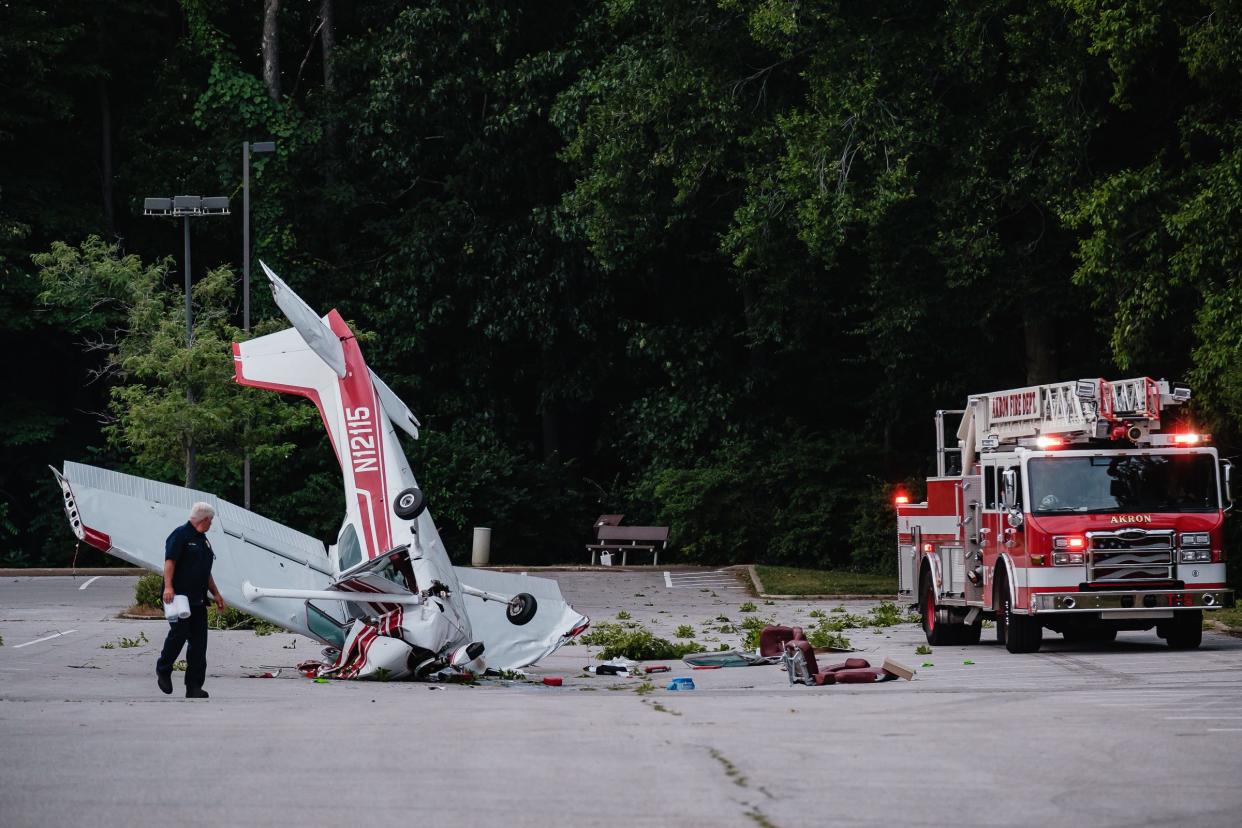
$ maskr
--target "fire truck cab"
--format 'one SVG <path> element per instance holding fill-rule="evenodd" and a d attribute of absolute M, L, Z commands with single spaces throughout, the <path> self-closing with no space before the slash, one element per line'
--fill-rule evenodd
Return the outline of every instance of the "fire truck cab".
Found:
<path fill-rule="evenodd" d="M 1234 592 L 1226 587 L 1222 526 L 1225 513 L 1232 507 L 1230 462 L 1221 461 L 1205 435 L 1179 430 L 1161 432 L 1161 414 L 1190 398 L 1190 388 L 1144 377 L 1122 381 L 1080 380 L 970 396 L 964 410 L 936 412 L 937 475 L 927 481 L 925 502 L 914 503 L 897 496 L 899 596 L 918 607 L 929 644 L 978 644 L 984 618 L 994 619 L 997 637 L 1014 654 L 1039 650 L 1045 628 L 1061 633 L 1067 640 L 1111 641 L 1120 630 L 1155 630 L 1173 649 L 1191 649 L 1201 644 L 1203 612 L 1234 605 Z M 945 445 L 946 418 L 960 417 L 956 446 Z"/>

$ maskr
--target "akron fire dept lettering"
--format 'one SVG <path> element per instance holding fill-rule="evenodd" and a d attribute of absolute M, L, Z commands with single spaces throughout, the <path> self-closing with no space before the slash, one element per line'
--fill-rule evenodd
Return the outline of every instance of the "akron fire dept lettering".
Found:
<path fill-rule="evenodd" d="M 1110 522 L 1113 524 L 1138 523 L 1152 523 L 1152 515 L 1137 514 L 1132 515 L 1118 515 L 1112 516 Z"/>
<path fill-rule="evenodd" d="M 992 418 L 1024 417 L 1033 416 L 1036 412 L 1037 391 L 1023 391 L 1015 393 L 993 396 L 992 401 L 992 409 L 991 414 Z"/>
<path fill-rule="evenodd" d="M 375 434 L 371 419 L 371 410 L 367 407 L 361 406 L 353 409 L 345 408 L 345 414 L 349 448 L 354 473 L 378 470 L 378 457 Z"/>

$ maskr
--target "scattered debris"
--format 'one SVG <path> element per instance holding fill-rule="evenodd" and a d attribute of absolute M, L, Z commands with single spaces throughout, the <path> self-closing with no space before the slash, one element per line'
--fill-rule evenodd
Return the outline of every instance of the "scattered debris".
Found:
<path fill-rule="evenodd" d="M 922 668 L 927 668 L 934 667 L 934 664 L 930 662 L 923 662 L 921 665 Z"/>
<path fill-rule="evenodd" d="M 973 665 L 976 663 L 972 660 L 966 659 L 968 660 L 964 660 L 963 664 L 966 665 Z"/>
<path fill-rule="evenodd" d="M 921 655 L 929 655 L 933 652 L 932 648 L 925 644 L 917 646 L 914 653 Z"/>
<path fill-rule="evenodd" d="M 898 674 L 879 668 L 873 668 L 867 660 L 859 658 L 848 658 L 843 662 L 822 668 L 818 666 L 813 649 L 808 641 L 800 638 L 785 643 L 784 666 L 788 673 L 789 682 L 817 686 L 842 683 L 873 683 L 887 681 L 898 678 Z"/>
<path fill-rule="evenodd" d="M 693 654 L 683 657 L 682 661 L 690 667 L 743 667 L 774 663 L 779 657 L 763 656 L 748 652 L 732 651 Z"/>
<path fill-rule="evenodd" d="M 880 668 L 888 673 L 906 680 L 912 680 L 915 674 L 914 670 L 903 665 L 890 658 L 885 658 Z"/>
<path fill-rule="evenodd" d="M 669 684 L 666 689 L 670 691 L 688 691 L 696 689 L 693 679 L 688 677 L 675 677 Z"/>
<path fill-rule="evenodd" d="M 563 686 L 563 681 L 562 677 L 547 676 L 543 678 L 542 683 L 547 686 L 558 687 Z"/>

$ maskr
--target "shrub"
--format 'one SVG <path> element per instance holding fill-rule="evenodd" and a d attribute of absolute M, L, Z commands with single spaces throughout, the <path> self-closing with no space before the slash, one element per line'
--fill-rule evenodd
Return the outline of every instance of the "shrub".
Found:
<path fill-rule="evenodd" d="M 162 597 L 164 584 L 162 575 L 154 573 L 146 573 L 139 578 L 135 588 L 135 605 L 161 609 L 163 604 Z"/>
<path fill-rule="evenodd" d="M 812 566 L 848 565 L 850 550 L 846 543 L 829 544 L 825 538 L 848 539 L 852 521 L 852 501 L 857 498 L 852 486 L 844 483 L 848 442 L 794 430 L 727 442 L 693 468 L 667 468 L 655 476 L 654 496 L 661 523 L 672 527 L 671 540 L 684 560 L 716 564 L 762 561 L 772 564 Z"/>
<path fill-rule="evenodd" d="M 841 649 L 852 649 L 851 643 L 845 635 L 839 632 L 828 629 L 825 625 L 819 624 L 806 637 L 812 647 L 831 647 Z"/>
<path fill-rule="evenodd" d="M 763 618 L 759 616 L 749 615 L 738 625 L 743 633 L 742 649 L 749 651 L 758 649 L 760 634 L 765 627 L 775 625 L 776 621 L 774 617 Z"/>
<path fill-rule="evenodd" d="M 683 625 L 678 626 L 674 634 L 676 638 L 687 639 L 691 639 L 695 638 L 695 632 L 692 626 L 683 624 Z"/>
<path fill-rule="evenodd" d="M 281 628 L 267 621 L 229 607 L 221 612 L 214 606 L 208 606 L 208 625 L 210 629 L 223 630 L 236 630 L 249 629 L 254 631 L 256 635 L 261 636 L 269 635 Z"/>
<path fill-rule="evenodd" d="M 605 622 L 594 627 L 581 637 L 581 643 L 603 648 L 597 657 L 601 659 L 624 657 L 638 661 L 680 658 L 689 653 L 702 652 L 705 648 L 694 642 L 674 643 L 659 637 L 637 624 L 618 624 Z"/>

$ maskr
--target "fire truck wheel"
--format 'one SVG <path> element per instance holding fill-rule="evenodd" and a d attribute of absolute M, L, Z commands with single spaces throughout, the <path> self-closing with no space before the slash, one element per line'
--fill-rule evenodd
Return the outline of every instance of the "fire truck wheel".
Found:
<path fill-rule="evenodd" d="M 1185 650 L 1198 648 L 1202 640 L 1202 611 L 1195 611 L 1179 612 L 1175 613 L 1174 618 L 1160 625 L 1163 629 L 1163 636 L 1171 649 Z"/>
<path fill-rule="evenodd" d="M 1042 626 L 1036 619 L 1023 615 L 1019 615 L 1013 612 L 1010 588 L 1006 577 L 1000 584 L 1000 599 L 997 625 L 999 638 L 1001 634 L 1000 629 L 1004 624 L 1004 641 L 1007 650 L 1012 653 L 1036 653 L 1042 645 Z"/>
<path fill-rule="evenodd" d="M 981 620 L 971 624 L 962 624 L 960 628 L 959 643 L 965 645 L 975 645 L 979 643 L 981 637 L 982 625 Z"/>
<path fill-rule="evenodd" d="M 935 588 L 930 572 L 925 569 L 921 577 L 920 600 L 919 604 L 922 628 L 929 645 L 950 645 L 960 643 L 962 625 L 948 622 L 943 618 L 945 614 L 937 608 Z"/>

